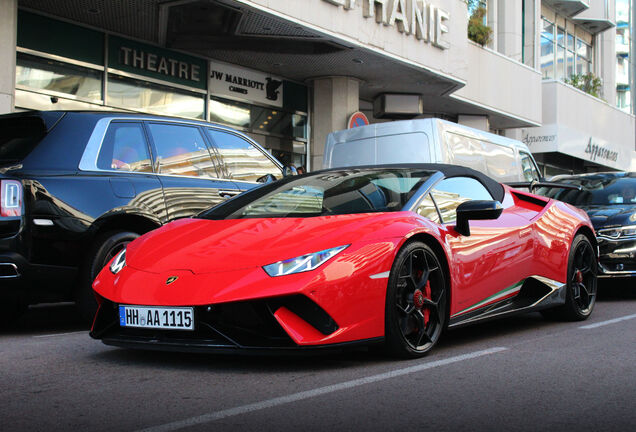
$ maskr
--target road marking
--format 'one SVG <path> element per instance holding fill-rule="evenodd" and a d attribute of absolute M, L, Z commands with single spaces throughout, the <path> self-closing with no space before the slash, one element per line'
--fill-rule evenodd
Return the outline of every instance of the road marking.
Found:
<path fill-rule="evenodd" d="M 44 338 L 62 336 L 68 335 L 83 334 L 88 334 L 88 331 L 78 331 L 74 332 L 61 333 L 49 334 L 32 336 L 35 338 Z"/>
<path fill-rule="evenodd" d="M 632 314 L 634 315 L 623 316 L 618 318 L 600 322 L 583 326 L 578 327 L 584 329 L 590 329 L 599 327 L 612 324 L 619 322 L 636 318 L 636 314 Z"/>
<path fill-rule="evenodd" d="M 169 432 L 210 422 L 234 416 L 274 407 L 328 394 L 386 380 L 425 370 L 497 353 L 508 350 L 504 347 L 494 347 L 488 349 L 430 362 L 353 380 L 271 399 L 223 410 L 143 429 L 136 432 Z"/>

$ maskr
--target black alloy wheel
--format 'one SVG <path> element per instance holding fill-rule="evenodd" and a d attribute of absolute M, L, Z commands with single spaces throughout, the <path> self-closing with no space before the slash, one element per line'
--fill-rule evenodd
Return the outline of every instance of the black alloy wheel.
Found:
<path fill-rule="evenodd" d="M 581 321 L 587 319 L 591 314 L 596 301 L 597 291 L 597 257 L 593 246 L 590 241 L 585 235 L 580 234 L 575 237 L 569 254 L 568 265 L 566 296 L 566 303 L 562 306 L 542 312 L 549 318 L 558 318 L 573 321 Z"/>
<path fill-rule="evenodd" d="M 108 232 L 99 236 L 95 241 L 83 270 L 82 275 L 82 279 L 78 285 L 75 297 L 76 304 L 82 317 L 85 322 L 91 323 L 97 310 L 97 303 L 94 296 L 92 288 L 92 283 L 101 270 L 122 250 L 132 241 L 140 235 L 134 232 L 119 230 Z"/>
<path fill-rule="evenodd" d="M 391 270 L 387 291 L 385 318 L 386 345 L 390 353 L 402 357 L 411 358 L 423 356 L 438 342 L 447 321 L 447 297 L 444 271 L 434 251 L 424 243 L 415 241 L 408 244 L 399 252 Z"/>

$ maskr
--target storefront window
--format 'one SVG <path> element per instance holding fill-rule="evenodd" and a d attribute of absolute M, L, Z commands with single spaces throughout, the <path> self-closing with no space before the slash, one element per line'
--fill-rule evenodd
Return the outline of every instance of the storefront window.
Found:
<path fill-rule="evenodd" d="M 250 125 L 250 105 L 238 102 L 230 102 L 215 98 L 211 98 L 209 102 L 210 121 L 242 128 L 248 128 Z"/>
<path fill-rule="evenodd" d="M 102 86 L 103 72 L 66 63 L 19 53 L 16 60 L 16 85 L 34 89 L 66 94 L 79 98 L 98 101 L 102 100 Z"/>
<path fill-rule="evenodd" d="M 253 106 L 251 112 L 252 113 L 251 128 L 254 132 L 260 133 L 264 132 L 288 137 L 299 138 L 306 138 L 306 115 L 288 113 L 279 110 Z"/>
<path fill-rule="evenodd" d="M 107 104 L 135 110 L 147 111 L 162 114 L 203 119 L 205 111 L 205 97 L 201 95 L 139 80 L 132 79 L 112 74 L 108 74 Z"/>
<path fill-rule="evenodd" d="M 294 113 L 276 108 L 266 107 L 223 99 L 218 97 L 211 97 L 209 105 L 210 115 L 210 120 L 218 123 L 241 128 L 251 137 L 274 155 L 277 159 L 286 164 L 292 164 L 303 167 L 306 163 L 306 145 L 303 141 L 307 140 L 307 114 Z"/>
<path fill-rule="evenodd" d="M 293 136 L 297 138 L 302 138 L 307 139 L 307 115 L 293 114 L 292 117 Z"/>

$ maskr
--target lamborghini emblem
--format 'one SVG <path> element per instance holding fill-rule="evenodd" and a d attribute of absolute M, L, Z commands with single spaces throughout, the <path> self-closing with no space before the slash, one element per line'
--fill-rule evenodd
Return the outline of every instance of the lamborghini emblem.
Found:
<path fill-rule="evenodd" d="M 179 278 L 176 276 L 173 276 L 169 277 L 166 281 L 166 285 L 169 285 L 176 281 Z"/>

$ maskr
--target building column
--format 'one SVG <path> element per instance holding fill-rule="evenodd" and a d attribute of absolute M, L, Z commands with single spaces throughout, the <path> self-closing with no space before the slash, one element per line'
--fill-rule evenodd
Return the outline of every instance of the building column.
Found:
<path fill-rule="evenodd" d="M 525 8 L 522 15 L 523 27 L 521 30 L 522 35 L 523 51 L 522 60 L 525 65 L 540 71 L 541 67 L 540 56 L 541 58 L 540 47 L 540 35 L 542 30 L 541 9 L 541 0 L 525 0 Z"/>
<path fill-rule="evenodd" d="M 459 115 L 457 123 L 461 125 L 467 126 L 476 129 L 482 130 L 490 133 L 490 127 L 489 120 L 487 116 L 470 115 Z"/>
<path fill-rule="evenodd" d="M 359 80 L 349 77 L 326 77 L 313 80 L 313 93 L 311 119 L 311 149 L 309 170 L 315 171 L 322 168 L 322 164 L 327 136 L 331 131 L 346 129 L 349 116 L 359 110 Z"/>
<path fill-rule="evenodd" d="M 15 84 L 17 32 L 17 8 L 18 0 L 0 0 L 0 114 L 14 111 L 15 99 Z"/>
<path fill-rule="evenodd" d="M 614 27 L 599 34 L 596 39 L 598 50 L 597 76 L 602 77 L 602 86 L 601 97 L 612 106 L 616 106 L 616 69 L 617 65 L 616 52 L 616 28 Z"/>
<path fill-rule="evenodd" d="M 522 31 L 523 29 L 523 4 L 522 0 L 499 0 L 497 6 L 497 24 L 495 36 L 497 40 L 497 51 L 511 58 L 520 62 L 522 61 L 523 39 Z"/>

